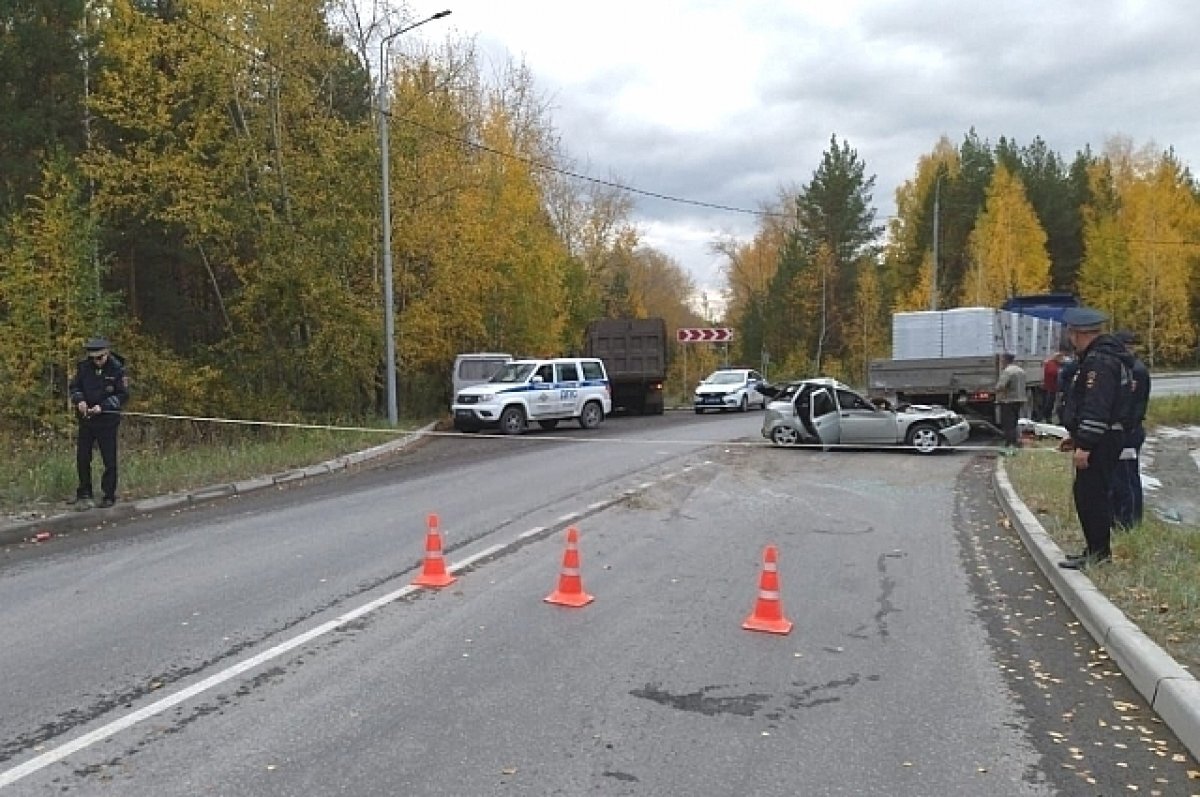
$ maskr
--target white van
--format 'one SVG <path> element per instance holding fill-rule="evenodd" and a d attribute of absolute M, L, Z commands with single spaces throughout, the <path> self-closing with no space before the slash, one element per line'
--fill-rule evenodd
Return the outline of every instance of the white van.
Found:
<path fill-rule="evenodd" d="M 452 407 L 455 429 L 472 432 L 495 425 L 505 434 L 521 434 L 532 421 L 547 431 L 553 429 L 563 420 L 576 420 L 583 429 L 595 429 L 611 411 L 611 390 L 603 362 L 597 358 L 516 359 L 500 367 L 488 382 L 464 388 L 456 393 Z"/>
<path fill-rule="evenodd" d="M 452 375 L 452 395 L 456 397 L 463 388 L 482 383 L 488 381 L 499 368 L 513 359 L 512 355 L 507 353 L 485 352 L 475 352 L 458 354 L 454 363 Z"/>

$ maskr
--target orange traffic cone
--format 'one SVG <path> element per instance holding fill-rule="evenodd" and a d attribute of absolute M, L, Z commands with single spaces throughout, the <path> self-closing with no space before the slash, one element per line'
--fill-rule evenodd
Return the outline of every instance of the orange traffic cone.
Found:
<path fill-rule="evenodd" d="M 595 600 L 593 596 L 583 591 L 579 566 L 580 564 L 578 548 L 578 530 L 573 526 L 567 528 L 567 546 L 564 554 L 562 568 L 557 589 L 545 598 L 545 602 L 572 607 L 581 607 Z"/>
<path fill-rule="evenodd" d="M 447 572 L 443 556 L 441 539 L 439 529 L 440 522 L 437 514 L 430 513 L 427 518 L 426 554 L 421 575 L 413 581 L 413 585 L 434 588 L 442 588 L 456 581 L 456 577 Z"/>
<path fill-rule="evenodd" d="M 781 634 L 789 634 L 794 624 L 784 617 L 780 598 L 777 568 L 777 552 L 774 546 L 768 545 L 764 552 L 764 561 L 760 581 L 759 595 L 753 612 L 742 624 L 743 629 Z"/>

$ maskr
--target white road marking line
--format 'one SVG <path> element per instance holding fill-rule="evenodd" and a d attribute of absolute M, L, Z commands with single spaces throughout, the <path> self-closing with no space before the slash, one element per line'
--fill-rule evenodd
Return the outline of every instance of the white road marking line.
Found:
<path fill-rule="evenodd" d="M 451 572 L 457 572 L 467 568 L 477 562 L 495 554 L 510 546 L 512 543 L 507 545 L 503 544 L 496 544 L 482 550 L 452 565 L 447 569 Z"/>
<path fill-rule="evenodd" d="M 560 516 L 557 520 L 558 523 L 565 523 L 575 519 L 579 517 L 580 513 L 574 512 Z"/>
<path fill-rule="evenodd" d="M 604 508 L 608 506 L 610 502 L 607 499 L 602 501 L 598 501 L 588 505 L 587 510 L 591 511 L 595 511 Z"/>
<path fill-rule="evenodd" d="M 518 535 L 518 540 L 523 540 L 541 533 L 545 531 L 547 527 L 541 526 L 535 526 L 525 531 Z"/>

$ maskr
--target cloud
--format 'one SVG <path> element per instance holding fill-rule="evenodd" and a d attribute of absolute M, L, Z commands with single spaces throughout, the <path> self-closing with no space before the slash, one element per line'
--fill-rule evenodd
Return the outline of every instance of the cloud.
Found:
<path fill-rule="evenodd" d="M 876 179 L 874 203 L 880 218 L 893 214 L 895 189 L 913 176 L 917 162 L 944 135 L 957 145 L 971 128 L 993 144 L 1002 136 L 1026 145 L 1037 136 L 1068 161 L 1086 145 L 1099 152 L 1110 137 L 1124 134 L 1140 145 L 1172 146 L 1185 164 L 1200 156 L 1200 131 L 1192 110 L 1200 91 L 1200 49 L 1193 44 L 1196 10 L 1191 0 L 1082 0 L 978 2 L 959 0 L 846 0 L 835 5 L 793 0 L 665 0 L 584 4 L 531 0 L 509 3 L 461 0 L 450 20 L 496 58 L 523 60 L 552 103 L 552 119 L 568 152 L 595 177 L 619 180 L 650 192 L 752 210 L 775 200 L 781 188 L 808 183 L 834 133 L 854 148 Z M 720 259 L 707 250 L 716 235 L 751 236 L 755 217 L 635 195 L 637 217 L 650 243 L 674 258 L 711 292 L 721 287 Z"/>

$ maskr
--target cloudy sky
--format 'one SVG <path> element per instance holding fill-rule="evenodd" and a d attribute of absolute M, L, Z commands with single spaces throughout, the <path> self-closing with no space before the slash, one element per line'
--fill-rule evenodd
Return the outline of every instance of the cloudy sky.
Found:
<path fill-rule="evenodd" d="M 1116 135 L 1174 150 L 1195 171 L 1200 170 L 1200 5 L 1194 0 L 661 0 L 589 2 L 574 0 L 437 0 L 429 7 L 411 6 L 415 19 L 449 7 L 453 15 L 420 31 L 428 39 L 439 38 L 434 26 L 445 26 L 449 35 L 474 37 L 486 62 L 524 61 L 552 106 L 551 117 L 569 153 L 587 174 L 663 195 L 754 211 L 785 188 L 807 184 L 834 134 L 854 147 L 876 181 L 873 197 L 880 222 L 894 212 L 894 189 L 913 176 L 917 160 L 945 134 L 957 145 L 970 128 L 994 144 L 1001 135 L 1026 145 L 1037 135 L 1068 161 L 1087 144 L 1097 151 Z M 754 215 L 636 196 L 636 218 L 647 243 L 675 258 L 714 297 L 721 289 L 720 261 L 707 247 L 719 235 L 749 238 L 756 226 Z"/>

